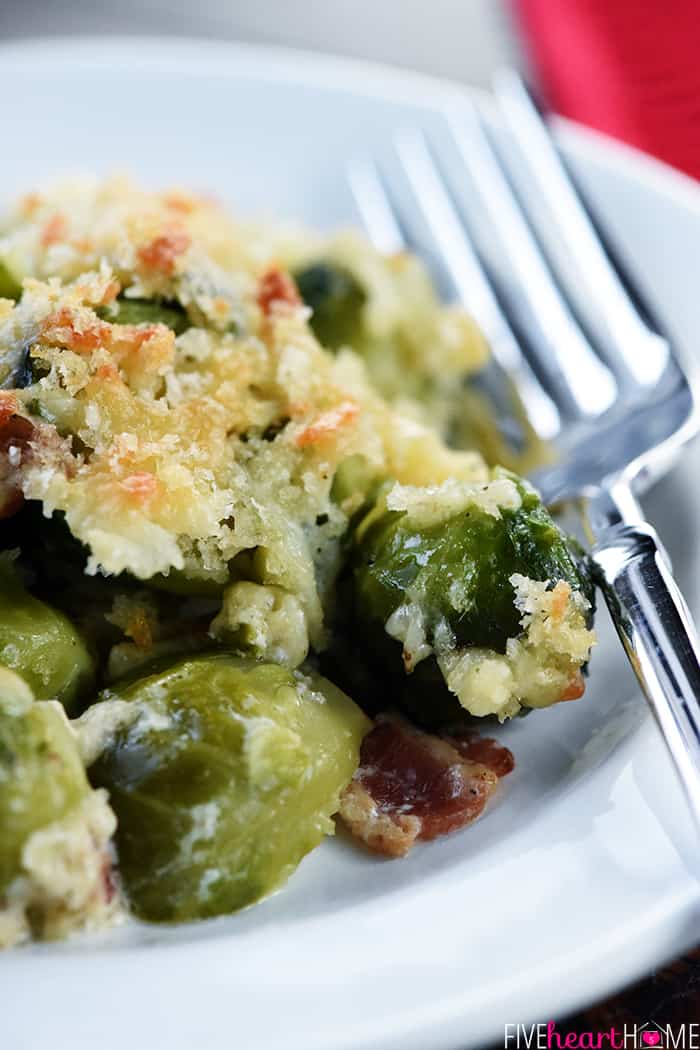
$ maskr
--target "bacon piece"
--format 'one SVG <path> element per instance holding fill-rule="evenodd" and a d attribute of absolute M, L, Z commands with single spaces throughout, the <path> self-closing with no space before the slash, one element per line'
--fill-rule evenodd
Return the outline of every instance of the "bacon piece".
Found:
<path fill-rule="evenodd" d="M 340 815 L 353 834 L 375 851 L 394 858 L 406 855 L 417 840 L 430 840 L 464 826 L 477 818 L 497 786 L 499 777 L 512 769 L 512 756 L 492 740 L 478 752 L 475 739 L 452 742 L 418 730 L 396 716 L 380 716 L 374 728 L 363 740 L 359 769 L 341 798 Z M 510 759 L 510 763 L 498 751 L 506 752 Z M 479 752 L 481 761 L 471 757 Z"/>
<path fill-rule="evenodd" d="M 24 503 L 24 497 L 21 491 L 14 486 L 6 484 L 5 480 L 0 475 L 0 520 L 6 519 L 11 517 L 21 509 Z"/>
<path fill-rule="evenodd" d="M 346 400 L 335 407 L 322 414 L 314 421 L 297 434 L 294 441 L 297 447 L 304 448 L 322 441 L 332 436 L 342 427 L 350 423 L 357 417 L 359 410 L 358 406 L 354 401 Z"/>
<path fill-rule="evenodd" d="M 257 303 L 265 316 L 269 316 L 274 304 L 283 303 L 292 306 L 300 305 L 301 301 L 296 285 L 290 275 L 274 266 L 264 273 L 259 281 L 257 293 Z"/>
<path fill-rule="evenodd" d="M 36 437 L 36 428 L 29 419 L 17 414 L 18 406 L 16 398 L 10 394 L 2 393 L 0 397 L 0 519 L 8 518 L 15 514 L 22 506 L 24 499 L 18 484 L 19 469 L 30 452 L 30 442 Z"/>
<path fill-rule="evenodd" d="M 0 391 L 0 519 L 10 517 L 20 509 L 24 500 L 19 484 L 21 468 L 31 460 L 35 462 L 50 462 L 60 465 L 68 477 L 74 476 L 75 462 L 71 454 L 69 440 L 60 436 L 54 426 L 40 422 L 35 422 L 20 414 L 20 406 L 14 394 Z"/>
<path fill-rule="evenodd" d="M 449 735 L 445 738 L 464 758 L 484 765 L 500 778 L 511 772 L 515 766 L 515 762 L 512 752 L 492 738 L 481 737 L 476 731 L 469 730 Z"/>
<path fill-rule="evenodd" d="M 169 276 L 173 274 L 177 258 L 187 250 L 192 242 L 189 235 L 183 232 L 171 232 L 157 237 L 140 248 L 137 253 L 140 261 L 148 269 L 157 271 Z"/>
<path fill-rule="evenodd" d="M 13 414 L 4 418 L 0 410 L 0 451 L 5 454 L 10 454 L 12 448 L 16 448 L 22 453 L 26 452 L 30 441 L 34 438 L 36 429 L 30 420 L 22 416 Z"/>

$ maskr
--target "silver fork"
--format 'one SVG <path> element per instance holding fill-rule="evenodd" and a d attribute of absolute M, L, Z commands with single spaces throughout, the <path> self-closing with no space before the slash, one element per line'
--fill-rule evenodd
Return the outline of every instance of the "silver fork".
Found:
<path fill-rule="evenodd" d="M 538 217 L 546 209 L 550 231 L 557 231 L 558 256 L 513 187 L 513 168 L 505 164 L 478 109 L 466 99 L 447 115 L 451 138 L 452 168 L 419 129 L 398 132 L 393 143 L 391 176 L 371 160 L 359 161 L 349 173 L 352 190 L 369 235 L 382 250 L 396 251 L 409 246 L 437 261 L 453 292 L 477 320 L 491 344 L 494 363 L 487 381 L 498 403 L 507 379 L 514 381 L 535 432 L 555 445 L 557 461 L 532 475 L 547 504 L 576 501 L 583 511 L 594 570 L 622 643 L 659 724 L 700 829 L 700 645 L 688 608 L 672 575 L 670 561 L 654 529 L 646 521 L 636 498 L 667 470 L 684 444 L 700 430 L 697 386 L 666 335 L 652 317 L 618 260 L 614 260 L 590 211 L 585 206 L 524 83 L 510 71 L 498 76 L 494 90 L 505 122 L 538 196 Z M 474 235 L 474 213 L 465 202 L 465 173 L 475 191 L 482 227 L 485 218 L 499 243 L 500 255 L 489 253 Z M 590 306 L 583 322 L 579 288 Z M 511 279 L 503 278 L 503 261 L 507 261 Z"/>

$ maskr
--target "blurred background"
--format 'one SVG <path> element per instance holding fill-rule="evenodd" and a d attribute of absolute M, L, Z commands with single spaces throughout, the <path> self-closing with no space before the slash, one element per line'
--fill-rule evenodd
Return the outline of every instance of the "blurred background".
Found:
<path fill-rule="evenodd" d="M 155 34 L 201 35 L 216 38 L 287 45 L 362 57 L 485 85 L 494 67 L 518 58 L 518 48 L 507 8 L 498 0 L 317 0 L 163 0 L 123 0 L 111 5 L 92 0 L 0 0 L 0 33 L 2 37 L 57 34 L 139 32 Z"/>
<path fill-rule="evenodd" d="M 108 5 L 97 0 L 0 0 L 0 39 L 51 35 L 118 34 L 185 35 L 282 45 L 349 55 L 393 64 L 484 86 L 495 68 L 509 63 L 527 71 L 556 110 L 628 142 L 700 179 L 700 63 L 696 60 L 700 39 L 700 0 L 327 0 L 130 0 Z"/>

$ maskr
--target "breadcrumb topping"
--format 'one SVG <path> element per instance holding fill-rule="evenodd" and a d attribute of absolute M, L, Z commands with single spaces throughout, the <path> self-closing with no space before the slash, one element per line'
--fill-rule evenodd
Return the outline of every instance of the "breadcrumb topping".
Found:
<path fill-rule="evenodd" d="M 17 417 L 55 434 L 56 442 L 30 440 L 31 453 L 13 466 L 9 482 L 25 499 L 42 501 L 46 516 L 61 512 L 74 536 L 90 550 L 87 573 L 113 575 L 126 572 L 145 581 L 172 573 L 224 585 L 238 556 L 256 551 L 256 585 L 282 589 L 296 605 L 306 633 L 291 648 L 295 659 L 309 645 L 324 646 L 324 595 L 348 517 L 332 501 L 331 486 L 338 466 L 350 456 L 361 455 L 378 471 L 407 486 L 483 477 L 483 462 L 477 454 L 449 451 L 426 423 L 402 413 L 418 403 L 388 404 L 369 379 L 365 363 L 348 348 L 335 355 L 320 346 L 309 325 L 309 314 L 284 267 L 301 261 L 313 250 L 352 264 L 371 289 L 367 311 L 370 339 L 401 339 L 415 357 L 417 339 L 428 339 L 436 367 L 463 373 L 483 361 L 483 347 L 470 324 L 440 307 L 419 264 L 409 259 L 385 260 L 352 236 L 322 243 L 310 236 L 234 223 L 213 201 L 181 192 L 149 193 L 122 179 L 60 182 L 25 199 L 10 218 L 0 245 L 0 260 L 23 280 L 23 298 L 0 319 L 0 369 L 9 377 L 23 355 L 32 366 L 32 382 L 15 392 Z M 163 323 L 118 323 L 113 304 L 146 299 L 180 304 L 187 328 L 178 334 Z M 410 288 L 420 299 L 420 326 L 409 335 Z M 235 614 L 252 624 L 257 600 L 251 591 L 252 608 Z M 510 494 L 474 494 L 496 504 Z M 282 644 L 272 639 L 260 652 Z"/>
<path fill-rule="evenodd" d="M 435 652 L 448 687 L 471 713 L 478 716 L 494 714 L 502 721 L 515 715 L 523 707 L 546 707 L 558 701 L 578 698 L 583 692 L 581 665 L 587 660 L 595 640 L 595 632 L 586 626 L 586 613 L 590 606 L 585 597 L 561 579 L 552 587 L 549 581 L 534 581 L 516 573 L 510 578 L 515 594 L 515 603 L 522 613 L 521 624 L 524 634 L 508 640 L 505 655 L 483 648 L 458 649 L 445 624 L 436 634 Z"/>

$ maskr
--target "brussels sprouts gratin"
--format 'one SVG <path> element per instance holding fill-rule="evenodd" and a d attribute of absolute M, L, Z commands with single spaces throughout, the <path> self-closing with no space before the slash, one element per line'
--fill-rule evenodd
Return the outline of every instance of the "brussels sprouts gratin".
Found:
<path fill-rule="evenodd" d="M 72 181 L 24 197 L 4 223 L 0 242 L 0 945 L 100 926 L 127 911 L 151 921 L 177 921 L 230 913 L 273 891 L 340 820 L 369 848 L 391 856 L 475 820 L 512 764 L 511 752 L 475 730 L 484 715 L 504 719 L 580 696 L 593 635 L 591 587 L 581 550 L 556 525 L 529 484 L 499 464 L 498 440 L 465 449 L 486 434 L 472 380 L 488 358 L 480 333 L 461 311 L 440 304 L 420 263 L 407 255 L 383 257 L 354 235 L 323 238 L 300 231 L 235 224 L 214 201 L 183 192 L 147 193 L 122 180 Z"/>

